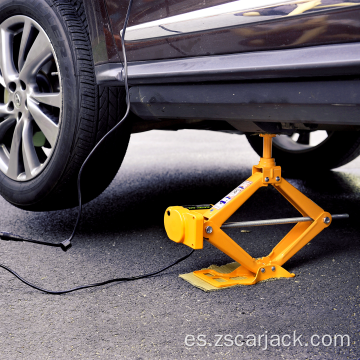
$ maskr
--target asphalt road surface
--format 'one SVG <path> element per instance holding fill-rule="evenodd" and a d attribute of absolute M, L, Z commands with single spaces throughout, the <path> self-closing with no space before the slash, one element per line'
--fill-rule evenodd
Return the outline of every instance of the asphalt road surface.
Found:
<path fill-rule="evenodd" d="M 0 359 L 135 359 L 360 359 L 359 285 L 360 249 L 360 158 L 338 170 L 299 179 L 287 178 L 290 182 L 330 213 L 350 213 L 350 219 L 334 222 L 283 266 L 296 274 L 295 278 L 272 281 L 206 293 L 184 281 L 177 275 L 207 267 L 212 264 L 223 265 L 232 260 L 207 243 L 185 261 L 157 276 L 130 282 L 113 284 L 59 296 L 48 295 L 29 288 L 0 268 Z M 70 250 L 64 254 L 60 249 L 31 244 L 0 241 L 0 262 L 13 269 L 28 280 L 45 288 L 58 290 L 117 277 L 131 276 L 156 271 L 188 253 L 191 249 L 168 240 L 163 225 L 163 213 L 167 206 L 200 203 L 215 203 L 251 175 L 251 165 L 259 161 L 243 136 L 204 131 L 154 132 L 133 135 L 121 169 L 110 187 L 98 198 L 85 206 L 81 226 Z M 0 229 L 47 241 L 59 242 L 70 235 L 76 216 L 76 209 L 45 213 L 35 213 L 18 210 L 0 198 Z M 236 221 L 298 216 L 297 212 L 273 189 L 260 189 L 235 216 Z M 265 256 L 289 229 L 289 225 L 250 228 L 249 234 L 232 229 L 231 236 L 254 257 Z"/>

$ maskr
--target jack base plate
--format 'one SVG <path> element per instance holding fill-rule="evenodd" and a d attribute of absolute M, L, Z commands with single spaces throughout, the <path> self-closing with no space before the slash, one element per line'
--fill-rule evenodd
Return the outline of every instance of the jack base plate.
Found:
<path fill-rule="evenodd" d="M 286 278 L 295 277 L 296 274 L 290 273 L 279 265 L 266 265 L 261 268 L 259 268 L 256 274 L 253 273 L 248 270 L 240 265 L 237 269 L 227 274 L 221 273 L 211 269 L 209 269 L 194 271 L 193 274 L 199 278 L 217 288 L 222 288 L 229 287 L 237 285 L 253 285 L 260 281 L 267 280 L 273 278 Z"/>

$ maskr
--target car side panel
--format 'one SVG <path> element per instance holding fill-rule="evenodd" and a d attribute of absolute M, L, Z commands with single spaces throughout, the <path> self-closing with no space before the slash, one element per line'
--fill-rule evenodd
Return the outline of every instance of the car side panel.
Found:
<path fill-rule="evenodd" d="M 128 61 L 152 60 L 236 53 L 264 50 L 270 50 L 360 41 L 360 0 L 345 2 L 334 0 L 310 1 L 301 3 L 297 2 L 285 2 L 267 0 L 235 1 L 214 0 L 204 3 L 197 0 L 186 0 L 180 1 L 172 0 L 156 1 L 134 0 L 126 36 Z M 115 41 L 119 52 L 121 52 L 120 32 L 128 3 L 122 0 L 106 0 L 107 7 Z M 118 61 L 117 53 L 109 56 L 109 61 L 114 62 Z"/>

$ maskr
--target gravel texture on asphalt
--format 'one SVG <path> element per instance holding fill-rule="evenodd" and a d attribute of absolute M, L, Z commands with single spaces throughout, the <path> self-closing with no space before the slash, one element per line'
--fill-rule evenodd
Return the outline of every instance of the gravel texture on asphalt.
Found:
<path fill-rule="evenodd" d="M 157 276 L 132 282 L 118 283 L 59 296 L 47 295 L 28 287 L 0 268 L 0 360 L 21 359 L 175 359 L 359 359 L 360 229 L 360 158 L 340 169 L 318 175 L 287 179 L 329 213 L 350 213 L 350 219 L 334 222 L 283 266 L 296 274 L 295 278 L 272 281 L 206 293 L 184 281 L 177 275 L 207 267 L 212 264 L 223 265 L 232 260 L 207 243 L 187 260 Z M 206 131 L 153 131 L 132 136 L 124 163 L 111 185 L 101 196 L 85 206 L 81 223 L 71 249 L 66 254 L 59 249 L 32 244 L 0 241 L 0 263 L 10 267 L 28 280 L 48 289 L 60 290 L 117 277 L 138 275 L 159 269 L 188 253 L 191 249 L 168 240 L 163 225 L 163 214 L 168 205 L 215 203 L 251 175 L 251 166 L 258 163 L 258 157 L 248 144 L 244 136 Z M 58 242 L 68 237 L 76 218 L 76 209 L 43 213 L 36 213 L 19 210 L 0 198 L 0 230 L 48 241 Z M 272 188 L 259 190 L 233 217 L 232 221 L 240 221 L 298 216 L 297 211 Z M 254 257 L 266 256 L 292 225 L 253 227 L 247 234 L 231 228 L 228 232 L 240 245 Z M 349 346 L 334 346 L 335 335 L 349 335 Z M 283 343 L 278 344 L 276 335 Z"/>

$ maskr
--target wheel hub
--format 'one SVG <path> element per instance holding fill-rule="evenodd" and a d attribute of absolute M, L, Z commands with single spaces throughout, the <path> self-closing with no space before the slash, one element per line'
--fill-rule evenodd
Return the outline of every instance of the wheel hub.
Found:
<path fill-rule="evenodd" d="M 14 96 L 14 103 L 17 108 L 20 109 L 22 102 L 22 98 L 19 92 L 16 92 Z"/>

